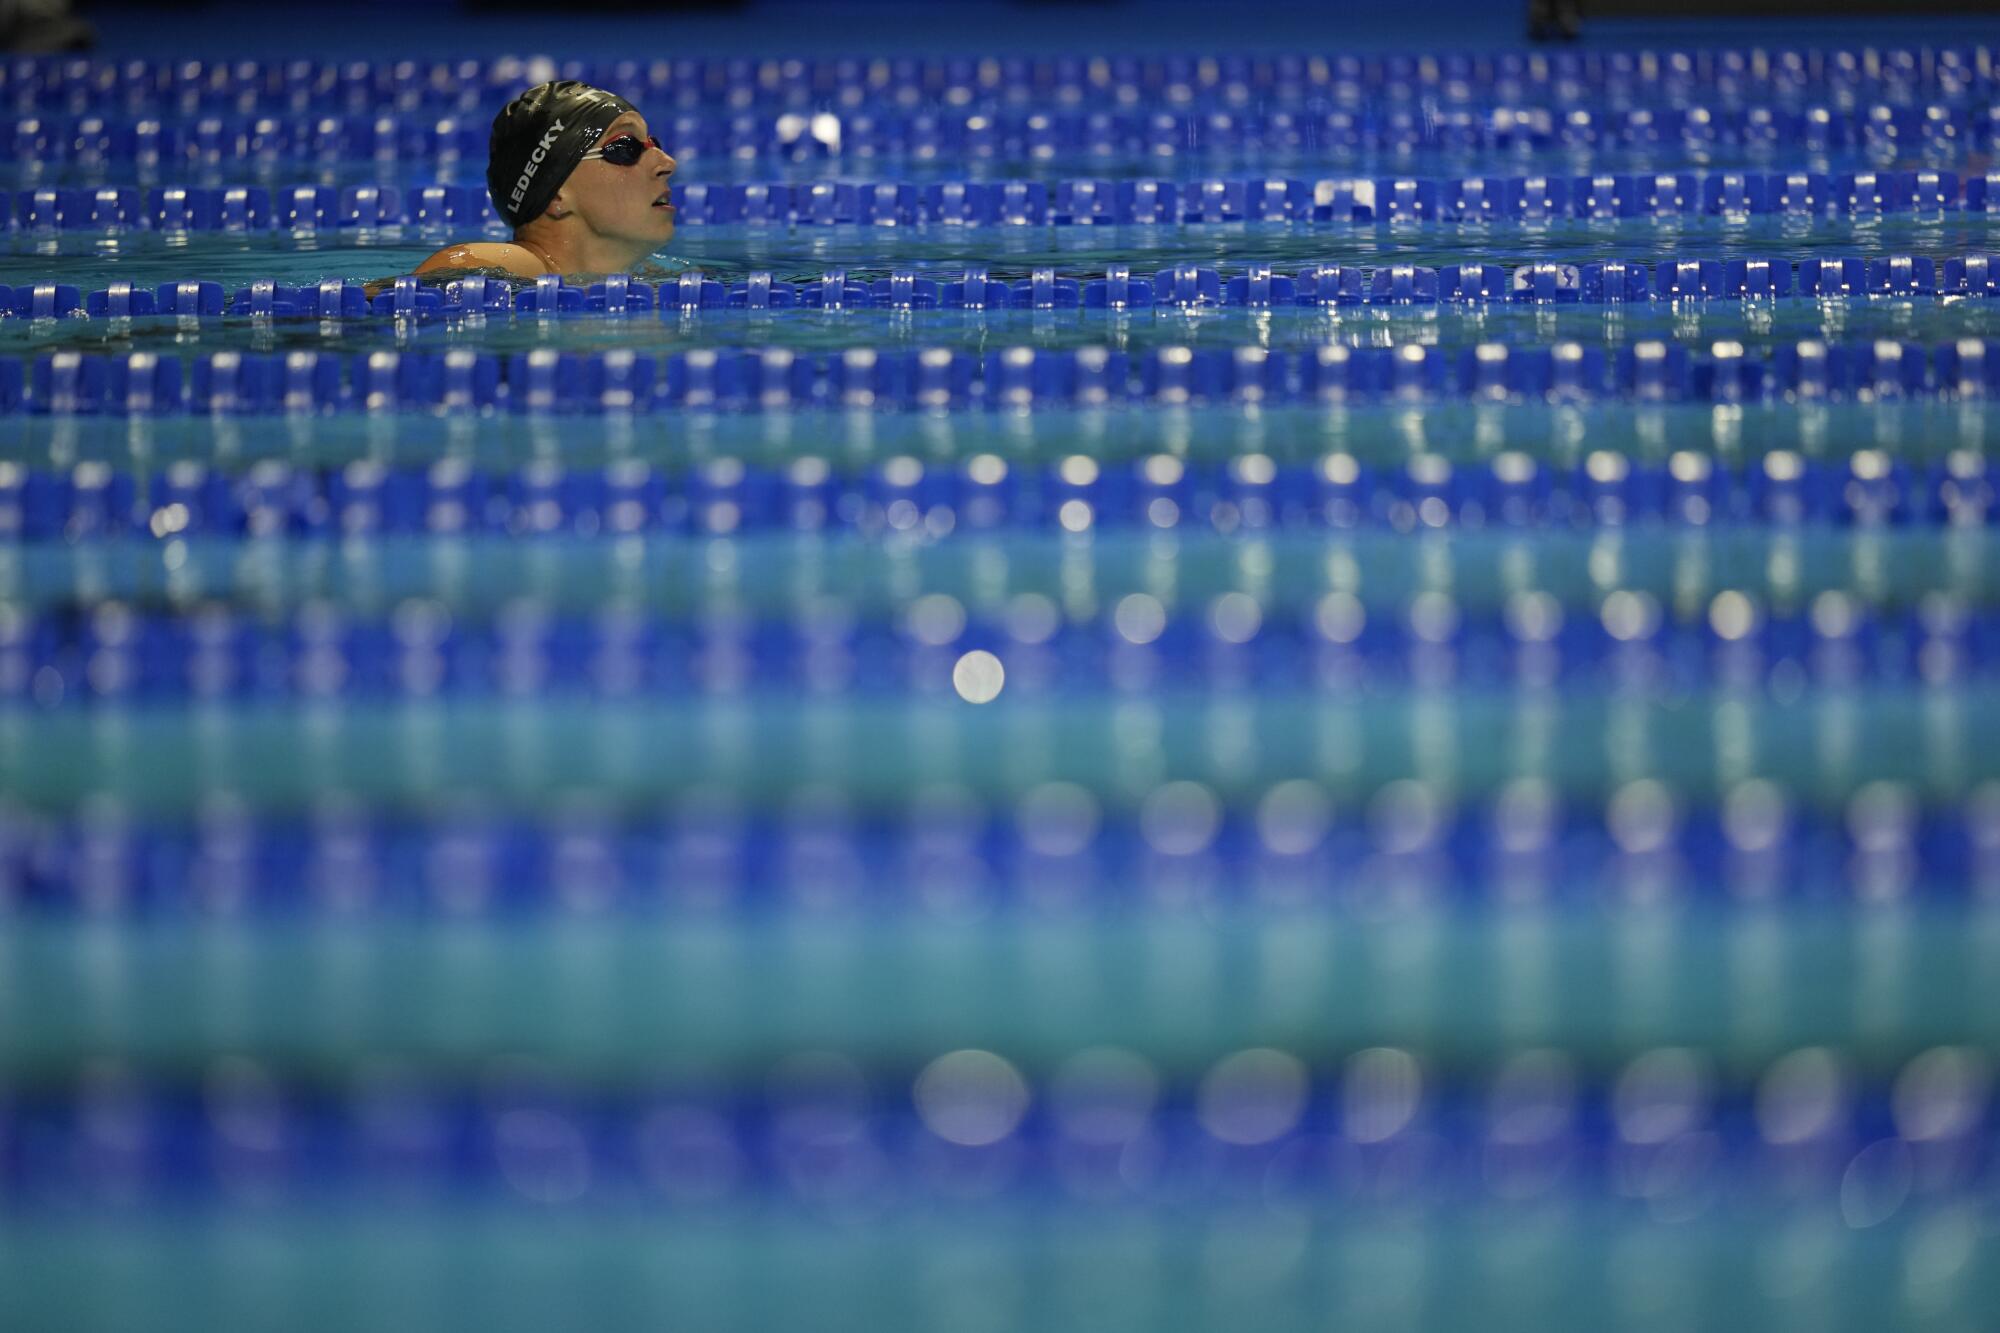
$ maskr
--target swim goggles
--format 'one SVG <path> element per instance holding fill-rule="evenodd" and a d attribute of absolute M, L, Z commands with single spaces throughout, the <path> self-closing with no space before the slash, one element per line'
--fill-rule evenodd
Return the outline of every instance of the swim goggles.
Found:
<path fill-rule="evenodd" d="M 657 137 L 649 137 L 643 140 L 631 134 L 623 134 L 597 148 L 582 154 L 578 160 L 601 159 L 614 166 L 627 167 L 634 165 L 643 155 L 648 148 L 662 148 Z"/>

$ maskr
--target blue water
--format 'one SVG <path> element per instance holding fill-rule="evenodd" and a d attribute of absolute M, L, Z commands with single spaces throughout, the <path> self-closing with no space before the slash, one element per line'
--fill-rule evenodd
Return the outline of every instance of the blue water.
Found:
<path fill-rule="evenodd" d="M 1059 49 L 1155 63 L 959 60 L 1050 46 L 978 5 L 955 37 L 905 33 L 894 7 L 858 9 L 834 45 L 911 61 L 722 63 L 765 47 L 722 19 L 688 18 L 667 61 L 632 71 L 689 137 L 677 185 L 1942 172 L 1949 201 L 1874 211 L 1873 185 L 1789 215 L 770 226 L 691 220 L 642 273 L 649 302 L 592 312 L 587 284 L 375 308 L 333 280 L 405 274 L 453 233 L 439 225 L 161 230 L 147 190 L 476 184 L 441 118 L 483 118 L 509 80 L 554 71 L 424 12 L 377 46 L 343 31 L 238 34 L 237 48 L 321 66 L 130 64 L 173 48 L 141 11 L 109 35 L 103 63 L 0 66 L 0 1307 L 28 1328 L 1982 1328 L 2000 1299 L 2000 560 L 1994 475 L 1990 61 L 1976 27 L 1599 37 L 1522 74 L 1483 7 L 1461 6 L 1464 62 L 1401 61 L 1374 15 L 1325 68 L 1301 73 L 1231 55 L 1291 56 L 1328 44 L 1315 13 L 1272 11 L 1199 48 L 1067 14 Z M 1898 260 L 1795 295 L 1699 295 L 1677 260 Z M 1627 261 L 1639 299 L 1512 297 L 1512 273 Z M 1214 295 L 1093 309 L 1082 296 L 1114 271 L 1215 270 Z M 1344 264 L 1353 293 L 1328 306 L 1227 295 L 1229 279 Z M 991 308 L 885 308 L 847 283 L 1021 284 Z M 1034 151 L 1028 117 L 1095 110 L 1131 120 Z M 111 314 L 164 284 L 210 283 L 204 315 Z M 657 30 L 580 19 L 577 55 L 630 57 Z M 1491 292 L 1438 290 L 1451 265 L 1506 271 Z M 729 294 L 796 283 L 798 305 L 732 309 Z M 381 52 L 462 52 L 463 67 L 399 70 Z"/>

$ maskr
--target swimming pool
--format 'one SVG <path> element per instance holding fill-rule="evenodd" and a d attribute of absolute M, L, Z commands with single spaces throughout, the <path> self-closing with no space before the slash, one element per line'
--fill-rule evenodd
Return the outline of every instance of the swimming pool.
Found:
<path fill-rule="evenodd" d="M 2000 1048 L 2000 595 L 1991 403 L 2000 386 L 1991 51 L 1939 46 L 1474 53 L 627 61 L 9 60 L 0 81 L 0 789 L 0 1284 L 33 1327 L 487 1327 L 915 1327 L 1697 1326 L 1976 1327 L 1996 1302 L 1994 1053 Z M 649 270 L 609 280 L 391 282 L 451 236 L 493 232 L 481 185 L 485 121 L 520 84 L 560 72 L 631 90 L 680 159 L 681 233 Z"/>

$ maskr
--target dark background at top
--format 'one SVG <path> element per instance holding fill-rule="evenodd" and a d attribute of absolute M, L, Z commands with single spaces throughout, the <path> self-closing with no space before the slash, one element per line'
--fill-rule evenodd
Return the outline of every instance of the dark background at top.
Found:
<path fill-rule="evenodd" d="M 1477 49 L 1519 45 L 1526 32 L 1525 0 L 1431 0 L 1427 3 L 1280 0 L 1276 3 L 1191 3 L 1187 0 L 751 0 L 740 3 L 664 4 L 659 0 L 337 0 L 292 4 L 213 0 L 72 0 L 78 13 L 97 27 L 100 55 L 391 57 L 539 52 L 578 56 L 983 53 L 1025 54 L 1090 51 Z M 1923 4 L 1771 0 L 1585 0 L 1584 45 L 1964 41 L 2000 38 L 2000 0 L 1926 0 Z"/>

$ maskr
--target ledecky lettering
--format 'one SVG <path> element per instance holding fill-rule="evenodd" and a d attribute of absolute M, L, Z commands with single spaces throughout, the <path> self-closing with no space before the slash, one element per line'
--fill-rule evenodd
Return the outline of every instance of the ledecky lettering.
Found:
<path fill-rule="evenodd" d="M 537 147 L 532 153 L 510 196 L 511 204 L 518 206 L 538 169 L 564 128 L 563 122 L 557 119 L 541 139 Z"/>

